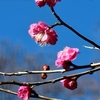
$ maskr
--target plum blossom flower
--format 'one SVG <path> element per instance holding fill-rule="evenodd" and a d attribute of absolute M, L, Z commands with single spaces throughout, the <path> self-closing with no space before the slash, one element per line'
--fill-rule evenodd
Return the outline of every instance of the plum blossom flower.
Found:
<path fill-rule="evenodd" d="M 77 87 L 77 83 L 76 78 L 67 78 L 65 79 L 60 81 L 64 87 L 69 89 L 72 90 L 76 89 Z"/>
<path fill-rule="evenodd" d="M 62 1 L 60 0 L 35 0 L 35 2 L 39 7 L 43 7 L 46 3 L 49 7 L 53 7 L 57 4 L 55 3 Z"/>
<path fill-rule="evenodd" d="M 70 65 L 70 61 L 75 60 L 76 59 L 76 55 L 79 53 L 79 49 L 77 48 L 71 48 L 66 46 L 63 51 L 59 51 L 57 55 L 57 60 L 55 61 L 55 65 L 58 67 L 62 66 L 64 69 L 68 69 Z"/>
<path fill-rule="evenodd" d="M 20 86 L 20 88 L 18 90 L 17 96 L 22 99 L 24 100 L 28 100 L 31 94 L 31 87 L 29 86 Z"/>
<path fill-rule="evenodd" d="M 51 27 L 49 30 L 49 26 L 43 22 L 41 21 L 37 23 L 35 23 L 30 25 L 30 28 L 28 32 L 32 38 L 37 42 L 35 43 L 39 43 L 41 47 L 42 46 L 43 46 L 47 44 L 55 45 L 57 40 L 58 35 L 56 33 Z"/>
<path fill-rule="evenodd" d="M 39 7 L 43 7 L 46 3 L 46 0 L 35 0 L 35 2 Z"/>

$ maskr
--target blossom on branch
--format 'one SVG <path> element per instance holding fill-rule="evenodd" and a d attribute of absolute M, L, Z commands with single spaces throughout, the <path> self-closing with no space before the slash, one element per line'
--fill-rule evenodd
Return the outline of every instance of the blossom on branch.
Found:
<path fill-rule="evenodd" d="M 17 96 L 22 99 L 24 100 L 28 100 L 31 94 L 31 90 L 32 90 L 30 86 L 20 86 L 20 89 L 19 87 Z"/>
<path fill-rule="evenodd" d="M 65 79 L 60 81 L 64 87 L 69 89 L 72 90 L 76 89 L 77 87 L 77 83 L 76 78 L 67 78 Z"/>
<path fill-rule="evenodd" d="M 55 45 L 57 40 L 58 35 L 56 33 L 52 28 L 49 28 L 49 26 L 43 22 L 41 21 L 37 23 L 35 23 L 30 25 L 30 27 L 29 31 L 28 31 L 30 35 L 36 42 L 37 44 L 38 42 L 40 46 L 45 46 L 47 44 Z"/>
<path fill-rule="evenodd" d="M 51 8 L 55 6 L 57 2 L 60 2 L 62 0 L 35 0 L 35 2 L 39 7 L 43 7 L 46 3 L 50 8 L 51 6 Z"/>
<path fill-rule="evenodd" d="M 57 55 L 57 60 L 55 61 L 55 65 L 58 67 L 62 66 L 64 69 L 68 69 L 70 65 L 70 61 L 75 60 L 76 59 L 76 55 L 79 53 L 79 49 L 77 48 L 75 48 L 65 47 L 63 51 L 59 51 Z"/>

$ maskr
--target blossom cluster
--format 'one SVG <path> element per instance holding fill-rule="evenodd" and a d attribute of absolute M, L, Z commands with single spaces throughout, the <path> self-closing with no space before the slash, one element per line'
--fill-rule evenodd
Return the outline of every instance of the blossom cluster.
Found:
<path fill-rule="evenodd" d="M 58 52 L 57 59 L 55 62 L 55 65 L 58 67 L 62 66 L 63 68 L 67 70 L 68 69 L 70 68 L 71 61 L 76 59 L 77 54 L 79 54 L 79 50 L 80 49 L 76 48 L 65 47 L 64 50 Z M 61 80 L 62 85 L 66 88 L 73 90 L 77 88 L 77 84 L 76 77 L 74 78 L 66 78 L 63 80 Z"/>
<path fill-rule="evenodd" d="M 45 46 L 47 44 L 55 45 L 58 39 L 58 36 L 56 32 L 45 23 L 41 21 L 37 22 L 39 23 L 34 23 L 30 25 L 30 29 L 28 31 L 29 34 L 35 41 L 37 43 L 41 46 Z M 78 53 L 79 55 L 79 49 L 77 48 L 71 48 L 67 46 L 64 49 L 58 52 L 56 61 L 55 62 L 55 66 L 57 66 L 57 68 L 61 67 L 67 70 L 68 69 L 70 69 L 71 63 L 71 61 L 75 60 L 77 56 Z M 17 96 L 20 98 L 24 100 L 28 100 L 31 95 L 32 90 L 30 86 L 20 86 L 20 89 L 19 87 Z M 72 90 L 76 89 L 77 87 L 77 77 L 69 77 L 67 78 L 66 78 L 60 81 L 64 87 L 69 89 Z M 53 7 L 57 4 L 55 3 L 62 1 L 60 0 L 35 0 L 35 3 L 40 7 L 44 7 L 42 6 L 47 5 L 52 8 Z M 46 70 L 48 70 L 51 68 L 48 65 L 44 65 L 43 68 L 44 72 Z M 46 73 L 42 73 L 41 76 L 42 79 L 46 79 L 47 78 L 47 74 Z"/>
<path fill-rule="evenodd" d="M 52 45 L 56 44 L 58 35 L 57 34 L 56 32 L 45 23 L 41 21 L 37 22 L 39 23 L 34 23 L 30 25 L 30 28 L 28 32 L 32 38 L 37 42 L 35 43 L 39 43 L 40 46 L 45 46 L 47 44 L 51 44 Z M 50 8 L 51 6 L 51 8 L 55 6 L 57 2 L 60 2 L 62 0 L 35 0 L 36 4 L 40 7 L 44 6 L 46 3 Z"/>

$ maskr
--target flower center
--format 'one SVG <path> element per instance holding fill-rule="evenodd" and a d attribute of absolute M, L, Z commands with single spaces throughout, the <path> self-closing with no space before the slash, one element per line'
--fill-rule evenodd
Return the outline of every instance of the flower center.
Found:
<path fill-rule="evenodd" d="M 37 43 L 40 43 L 42 38 L 44 34 L 43 33 L 39 33 L 35 36 L 37 37 L 35 38 Z"/>
<path fill-rule="evenodd" d="M 35 40 L 37 44 L 38 42 L 40 46 L 45 46 L 46 44 L 46 42 L 42 41 L 43 35 L 44 37 L 44 32 L 42 32 L 44 31 L 40 32 L 36 35 Z"/>

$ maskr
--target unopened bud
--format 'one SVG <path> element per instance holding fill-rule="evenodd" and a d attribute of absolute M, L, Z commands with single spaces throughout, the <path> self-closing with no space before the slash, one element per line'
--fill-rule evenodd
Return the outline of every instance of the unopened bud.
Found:
<path fill-rule="evenodd" d="M 46 79 L 47 78 L 47 74 L 46 73 L 42 73 L 41 76 L 42 79 Z"/>
<path fill-rule="evenodd" d="M 46 0 L 35 0 L 36 4 L 40 7 L 42 7 L 46 4 Z"/>
<path fill-rule="evenodd" d="M 72 77 L 74 78 L 67 78 L 63 80 L 61 80 L 62 84 L 65 88 L 67 88 L 71 90 L 73 90 L 77 88 L 77 81 L 76 77 Z"/>
<path fill-rule="evenodd" d="M 46 70 L 50 70 L 50 67 L 48 65 L 44 65 L 42 69 L 45 71 Z"/>
<path fill-rule="evenodd" d="M 69 89 L 73 90 L 77 88 L 77 82 L 72 80 L 73 81 L 71 81 L 67 84 L 69 84 Z"/>

